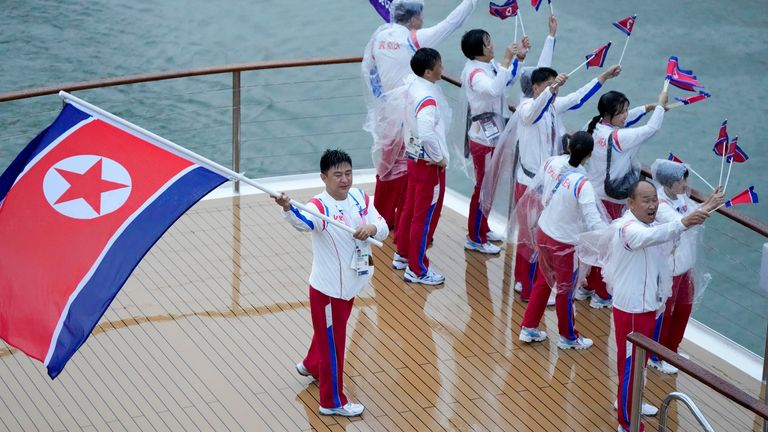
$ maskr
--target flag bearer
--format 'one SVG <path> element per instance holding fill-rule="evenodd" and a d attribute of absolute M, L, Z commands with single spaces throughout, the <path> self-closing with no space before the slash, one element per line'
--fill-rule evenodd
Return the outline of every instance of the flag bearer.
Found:
<path fill-rule="evenodd" d="M 370 202 L 369 197 L 362 189 L 352 188 L 352 163 L 348 154 L 340 150 L 327 150 L 320 159 L 321 178 L 325 184 L 325 190 L 308 201 L 321 213 L 354 228 L 356 233 L 351 234 L 291 205 L 289 197 L 284 194 L 274 199 L 283 209 L 282 216 L 298 230 L 312 232 L 313 256 L 312 270 L 309 279 L 309 299 L 314 334 L 306 357 L 296 365 L 298 373 L 304 376 L 313 376 L 318 382 L 320 401 L 319 413 L 323 415 L 357 416 L 363 413 L 364 406 L 349 401 L 343 391 L 344 361 L 347 323 L 355 297 L 369 282 L 374 271 L 370 245 L 364 241 L 370 237 L 383 241 L 389 233 L 387 224 Z"/>

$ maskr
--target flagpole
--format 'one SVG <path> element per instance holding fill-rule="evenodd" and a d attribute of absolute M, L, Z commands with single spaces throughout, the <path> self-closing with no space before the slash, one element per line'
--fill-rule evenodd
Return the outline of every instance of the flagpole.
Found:
<path fill-rule="evenodd" d="M 708 213 L 710 214 L 716 211 L 725 205 L 725 203 L 722 204 L 716 208 L 712 210 L 711 209 Z"/>
<path fill-rule="evenodd" d="M 630 36 L 628 35 L 625 41 L 625 44 L 620 57 L 618 64 L 621 65 L 622 60 L 626 50 Z"/>
<path fill-rule="evenodd" d="M 723 187 L 723 193 L 724 195 L 727 188 L 728 183 L 731 171 L 731 169 L 734 163 L 733 158 L 731 158 L 728 162 L 729 166 L 726 178 L 725 184 Z"/>
<path fill-rule="evenodd" d="M 714 191 L 715 189 L 710 183 L 706 181 L 703 177 L 690 167 L 691 166 L 686 165 L 686 167 L 689 171 L 695 175 L 700 179 L 710 188 Z"/>
<path fill-rule="evenodd" d="M 684 105 L 686 105 L 682 102 L 678 101 L 671 104 L 666 105 L 665 108 L 668 110 L 683 106 Z"/>
<path fill-rule="evenodd" d="M 526 36 L 526 32 L 524 26 L 521 14 L 521 12 L 519 9 L 517 17 L 518 16 L 519 16 L 520 24 L 523 35 L 524 38 Z"/>
<path fill-rule="evenodd" d="M 85 101 L 61 90 L 58 95 L 65 101 L 76 104 L 143 135 L 187 157 L 221 175 L 238 180 L 242 182 L 250 185 L 274 197 L 279 197 L 281 194 L 264 186 L 245 176 L 172 142 Z M 291 199 L 290 203 L 294 206 L 339 228 L 351 233 L 355 233 L 354 229 L 314 210 L 303 204 Z M 382 247 L 384 243 L 369 237 L 366 241 L 372 244 Z"/>
<path fill-rule="evenodd" d="M 719 186 L 722 185 L 722 177 L 724 166 L 725 156 L 727 152 L 730 148 L 730 144 L 728 140 L 726 140 L 726 142 L 724 146 L 723 147 L 721 157 L 721 162 L 720 173 L 718 183 Z"/>
<path fill-rule="evenodd" d="M 548 3 L 550 11 L 550 15 L 553 16 L 554 16 L 554 13 L 552 4 L 551 0 L 548 0 Z"/>
<path fill-rule="evenodd" d="M 593 53 L 582 63 L 569 73 L 567 75 L 569 76 L 576 72 L 577 71 L 582 67 L 596 56 L 597 55 Z"/>
<path fill-rule="evenodd" d="M 668 78 L 666 78 L 665 81 L 662 92 L 667 92 L 668 90 L 669 84 L 670 82 Z"/>
<path fill-rule="evenodd" d="M 519 10 L 518 12 L 515 16 L 515 26 L 514 37 L 514 41 L 517 42 L 518 26 L 519 14 Z"/>

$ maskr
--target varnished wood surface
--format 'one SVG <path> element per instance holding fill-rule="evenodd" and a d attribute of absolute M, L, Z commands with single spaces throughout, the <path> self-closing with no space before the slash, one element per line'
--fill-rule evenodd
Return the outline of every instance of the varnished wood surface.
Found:
<path fill-rule="evenodd" d="M 0 431 L 103 430 L 377 430 L 616 431 L 616 420 L 612 405 L 616 389 L 615 350 L 609 310 L 592 310 L 584 302 L 577 304 L 577 328 L 596 343 L 587 351 L 560 351 L 551 339 L 539 344 L 522 344 L 516 340 L 525 306 L 511 289 L 512 253 L 489 257 L 462 250 L 466 218 L 445 208 L 430 254 L 433 267 L 448 277 L 445 286 L 425 287 L 402 282 L 402 272 L 388 268 L 393 250 L 391 240 L 374 253 L 376 269 L 373 284 L 356 299 L 348 329 L 345 386 L 351 400 L 365 404 L 366 412 L 358 419 L 319 416 L 317 385 L 295 373 L 294 364 L 303 358 L 312 333 L 306 286 L 312 257 L 309 235 L 297 232 L 281 220 L 277 206 L 265 195 L 201 202 L 178 221 L 144 258 L 91 336 L 55 381 L 49 380 L 42 365 L 0 343 Z M 692 397 L 717 431 L 760 430 L 755 416 L 686 376 L 666 376 L 649 369 L 645 400 L 657 405 L 668 392 L 678 389 Z M 672 430 L 696 431 L 698 425 L 685 409 L 671 408 Z M 550 336 L 558 333 L 553 309 L 547 311 L 543 324 Z M 756 395 L 759 383 L 731 375 L 737 385 Z M 712 358 L 702 354 L 693 359 L 706 366 L 714 365 Z M 307 199 L 317 190 L 292 193 L 296 198 Z M 646 419 L 647 430 L 657 430 L 658 420 Z"/>

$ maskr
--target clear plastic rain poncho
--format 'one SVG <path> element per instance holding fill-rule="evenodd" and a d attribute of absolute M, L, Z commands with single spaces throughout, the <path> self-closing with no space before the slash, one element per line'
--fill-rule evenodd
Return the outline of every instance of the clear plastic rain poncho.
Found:
<path fill-rule="evenodd" d="M 362 78 L 366 88 L 364 92 L 368 115 L 362 128 L 373 135 L 372 158 L 380 179 L 385 181 L 400 177 L 406 173 L 407 169 L 403 156 L 404 151 L 402 126 L 405 120 L 403 107 L 405 103 L 405 85 L 404 78 L 411 72 L 407 64 L 404 68 L 390 71 L 393 76 L 382 77 L 374 59 L 373 44 L 379 34 L 383 31 L 391 29 L 395 22 L 401 23 L 406 22 L 412 17 L 421 14 L 425 3 L 420 0 L 395 0 L 390 5 L 390 23 L 381 25 L 373 34 L 365 49 L 361 68 Z"/>
<path fill-rule="evenodd" d="M 677 304 L 699 304 L 708 285 L 711 280 L 711 276 L 707 271 L 702 260 L 697 259 L 703 246 L 704 226 L 698 225 L 683 232 L 678 239 L 673 240 L 672 275 L 679 278 L 687 274 L 691 284 L 673 284 L 673 295 Z M 659 203 L 656 220 L 662 223 L 678 220 L 696 210 L 700 206 L 689 197 L 690 190 L 685 179 L 688 169 L 684 164 L 663 159 L 657 159 L 651 166 L 653 181 L 656 185 Z M 675 195 L 672 189 L 685 184 L 685 188 Z"/>

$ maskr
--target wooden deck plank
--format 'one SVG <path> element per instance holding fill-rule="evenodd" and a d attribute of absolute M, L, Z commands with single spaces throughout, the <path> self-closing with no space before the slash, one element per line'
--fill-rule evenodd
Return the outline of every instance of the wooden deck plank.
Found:
<path fill-rule="evenodd" d="M 467 219 L 445 208 L 429 255 L 435 268 L 448 278 L 442 287 L 424 287 L 403 282 L 402 273 L 389 267 L 394 249 L 391 238 L 374 251 L 375 270 L 372 286 L 359 294 L 349 322 L 344 383 L 350 400 L 366 404 L 366 413 L 356 420 L 318 415 L 318 387 L 310 379 L 296 375 L 293 365 L 304 356 L 312 335 L 306 284 L 311 264 L 311 243 L 306 233 L 296 232 L 281 220 L 273 202 L 263 195 L 201 202 L 184 215 L 151 250 L 132 275 L 89 340 L 56 381 L 49 381 L 40 367 L 19 353 L 0 350 L 0 427 L 9 430 L 259 430 L 378 431 L 401 430 L 502 430 L 507 431 L 616 430 L 616 414 L 612 407 L 617 383 L 611 311 L 590 309 L 585 301 L 577 303 L 577 328 L 596 343 L 589 351 L 558 351 L 555 311 L 546 310 L 541 325 L 552 337 L 543 343 L 523 344 L 517 339 L 525 305 L 512 290 L 513 247 L 507 244 L 500 255 L 491 257 L 462 250 Z M 645 398 L 655 405 L 673 389 L 692 394 L 716 429 L 760 430 L 754 416 L 687 377 L 671 377 L 649 370 Z M 673 406 L 670 419 L 674 428 L 685 430 L 697 426 L 688 411 Z M 315 191 L 294 191 L 291 196 L 304 201 Z M 649 431 L 658 430 L 658 419 L 644 419 Z"/>

